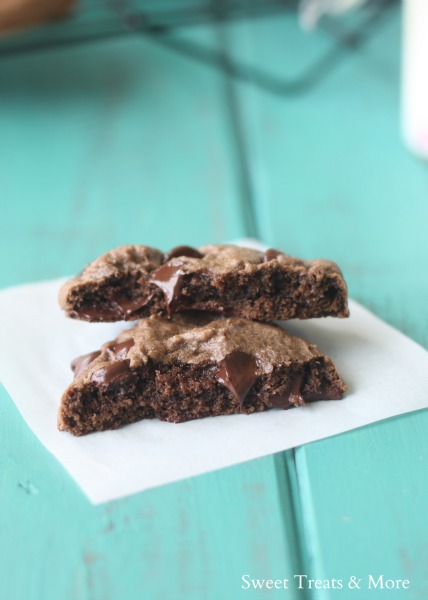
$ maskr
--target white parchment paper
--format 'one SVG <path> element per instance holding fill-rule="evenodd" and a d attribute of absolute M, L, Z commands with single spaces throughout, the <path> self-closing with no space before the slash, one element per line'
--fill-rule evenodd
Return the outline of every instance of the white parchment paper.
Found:
<path fill-rule="evenodd" d="M 93 503 L 99 503 L 273 453 L 353 429 L 375 421 L 428 406 L 428 353 L 417 344 L 389 326 L 354 301 L 350 303 L 351 317 L 347 319 L 320 319 L 309 321 L 290 321 L 284 326 L 290 333 L 304 337 L 332 357 L 350 390 L 342 401 L 322 401 L 286 411 L 275 409 L 260 414 L 217 417 L 180 424 L 163 423 L 157 420 L 147 420 L 112 431 L 92 434 L 78 438 L 56 429 L 57 412 L 62 392 L 72 380 L 70 362 L 75 357 L 98 348 L 103 343 L 117 336 L 125 324 L 91 324 L 67 319 L 58 307 L 57 295 L 62 279 L 10 288 L 0 292 L 1 329 L 3 340 L 0 346 L 0 379 L 33 432 L 66 469 Z"/>

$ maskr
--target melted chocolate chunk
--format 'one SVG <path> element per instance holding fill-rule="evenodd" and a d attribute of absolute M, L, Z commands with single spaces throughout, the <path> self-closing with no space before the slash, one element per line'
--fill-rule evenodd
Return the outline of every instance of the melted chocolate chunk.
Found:
<path fill-rule="evenodd" d="M 300 391 L 303 375 L 299 373 L 293 380 L 291 384 L 290 389 L 285 392 L 281 394 L 276 394 L 270 397 L 268 404 L 273 407 L 287 409 L 294 405 L 295 406 L 305 406 L 305 400 L 303 396 Z"/>
<path fill-rule="evenodd" d="M 255 358 L 251 355 L 241 351 L 235 350 L 229 354 L 220 362 L 217 377 L 218 381 L 228 388 L 235 398 L 239 401 L 242 412 L 244 402 L 256 379 L 256 375 L 257 363 Z"/>
<path fill-rule="evenodd" d="M 296 376 L 292 383 L 289 398 L 290 402 L 296 406 L 304 406 L 305 402 L 304 398 L 300 390 L 303 378 L 303 374 L 301 374 Z"/>
<path fill-rule="evenodd" d="M 192 247 L 183 245 L 172 248 L 169 252 L 164 254 L 164 263 L 170 260 L 173 258 L 180 257 L 203 258 L 203 254 L 202 254 L 196 249 Z"/>
<path fill-rule="evenodd" d="M 130 300 L 125 298 L 116 300 L 111 307 L 96 308 L 90 307 L 85 307 L 79 315 L 79 318 L 90 321 L 96 320 L 101 322 L 106 321 L 128 320 L 134 318 L 134 314 L 148 302 L 147 297 L 137 298 L 138 299 Z"/>
<path fill-rule="evenodd" d="M 130 300 L 128 299 L 121 299 L 117 300 L 115 304 L 117 305 L 118 311 L 120 311 L 124 320 L 127 320 L 133 317 L 134 314 L 145 305 L 148 301 L 147 297 L 142 296 L 138 298 Z"/>
<path fill-rule="evenodd" d="M 79 312 L 75 311 L 69 314 L 74 318 L 80 318 L 84 320 L 91 321 L 95 320 L 99 322 L 107 321 L 112 321 L 121 320 L 123 317 L 122 312 L 119 307 L 114 308 L 100 307 L 93 307 L 89 306 L 85 307 Z"/>
<path fill-rule="evenodd" d="M 275 259 L 279 256 L 284 254 L 284 253 L 275 249 L 271 248 L 270 248 L 265 251 L 264 256 L 264 262 L 268 262 Z"/>
<path fill-rule="evenodd" d="M 106 348 L 115 358 L 121 359 L 125 359 L 129 350 L 135 343 L 133 338 L 124 341 L 116 344 L 113 343 Z"/>
<path fill-rule="evenodd" d="M 75 379 L 79 374 L 81 372 L 101 354 L 101 351 L 95 351 L 90 353 L 80 356 L 74 359 L 71 363 L 71 368 L 74 374 Z"/>
<path fill-rule="evenodd" d="M 279 408 L 286 409 L 290 408 L 293 404 L 289 400 L 291 392 L 287 391 L 281 394 L 275 394 L 269 397 L 269 399 L 267 403 L 269 407 L 275 408 Z"/>
<path fill-rule="evenodd" d="M 172 314 L 182 286 L 183 273 L 181 269 L 181 264 L 173 265 L 165 264 L 155 270 L 152 274 L 150 280 L 162 290 L 164 294 L 167 307 L 168 315 Z"/>
<path fill-rule="evenodd" d="M 93 373 L 91 377 L 91 380 L 99 384 L 105 384 L 107 385 L 113 382 L 119 382 L 123 378 L 129 374 L 130 368 L 130 364 L 129 360 L 122 360 L 124 361 L 112 363 L 105 367 L 103 367 Z"/>

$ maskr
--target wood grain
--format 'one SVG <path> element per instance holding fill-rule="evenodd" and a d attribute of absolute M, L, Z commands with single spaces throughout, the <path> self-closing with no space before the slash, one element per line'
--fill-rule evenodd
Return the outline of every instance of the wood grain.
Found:
<path fill-rule="evenodd" d="M 340 262 L 350 286 L 350 294 L 391 324 L 428 348 L 428 321 L 427 317 L 428 281 L 424 274 L 428 256 L 425 231 L 428 214 L 428 166 L 408 154 L 400 137 L 399 92 L 399 59 L 400 15 L 396 10 L 385 20 L 359 52 L 350 52 L 310 89 L 299 95 L 273 94 L 241 84 L 236 85 L 254 188 L 258 193 L 257 211 L 261 235 L 269 244 L 305 258 L 326 256 Z M 329 578 L 356 575 L 366 580 L 369 574 L 383 574 L 390 579 L 410 578 L 412 589 L 396 591 L 400 598 L 425 598 L 428 589 L 426 540 L 428 524 L 424 508 L 428 496 L 423 466 L 428 450 L 425 432 L 428 422 L 428 411 L 420 411 L 296 449 L 296 475 L 302 507 L 304 542 L 309 559 L 308 569 L 313 577 Z M 279 22 L 249 23 L 229 31 L 230 52 L 250 62 L 259 60 L 260 55 L 271 57 L 271 70 L 278 73 L 283 63 L 289 24 L 284 18 L 281 29 Z M 324 44 L 317 33 L 307 42 L 306 58 L 322 53 Z M 321 590 L 313 593 L 313 598 L 355 597 L 355 590 L 336 592 Z M 370 590 L 370 597 L 384 591 Z"/>

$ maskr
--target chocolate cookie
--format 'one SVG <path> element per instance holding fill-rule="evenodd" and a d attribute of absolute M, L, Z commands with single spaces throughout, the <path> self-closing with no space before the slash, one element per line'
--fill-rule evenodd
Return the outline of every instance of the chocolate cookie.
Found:
<path fill-rule="evenodd" d="M 134 320 L 154 314 L 168 315 L 189 310 L 209 311 L 263 321 L 282 320 L 294 318 L 304 319 L 329 316 L 348 317 L 347 288 L 340 270 L 335 263 L 325 260 L 302 261 L 271 249 L 265 252 L 229 245 L 211 245 L 196 249 L 185 246 L 175 248 L 165 255 L 149 246 L 121 246 L 101 256 L 84 270 L 82 274 L 64 284 L 60 293 L 60 305 L 70 317 L 90 321 Z"/>
<path fill-rule="evenodd" d="M 341 399 L 346 388 L 331 359 L 321 353 L 319 349 L 303 340 L 289 335 L 280 327 L 234 317 L 225 319 L 206 314 L 182 314 L 170 319 L 158 316 L 143 319 L 132 329 L 122 332 L 116 340 L 104 344 L 100 350 L 76 359 L 72 364 L 75 375 L 74 381 L 64 393 L 59 413 L 59 429 L 68 431 L 75 435 L 116 428 L 145 418 L 155 418 L 176 423 L 210 416 L 260 412 L 272 407 L 287 408 L 316 400 Z"/>

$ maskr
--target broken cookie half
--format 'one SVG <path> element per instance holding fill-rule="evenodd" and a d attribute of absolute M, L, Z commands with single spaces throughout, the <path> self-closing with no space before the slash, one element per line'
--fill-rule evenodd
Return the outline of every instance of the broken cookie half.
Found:
<path fill-rule="evenodd" d="M 271 249 L 265 252 L 231 245 L 209 245 L 197 249 L 187 246 L 179 246 L 164 254 L 156 249 L 141 245 L 122 246 L 104 254 L 92 263 L 78 276 L 65 283 L 60 292 L 60 304 L 69 317 L 93 322 L 102 321 L 135 320 L 155 314 L 167 315 L 190 310 L 208 311 L 262 321 L 284 320 L 294 318 L 304 319 L 329 316 L 348 317 L 347 288 L 339 267 L 333 262 L 324 259 L 305 261 L 291 257 L 279 251 Z"/>
<path fill-rule="evenodd" d="M 259 412 L 271 408 L 287 408 L 318 400 L 341 399 L 347 388 L 330 358 L 326 356 L 315 346 L 299 338 L 290 336 L 280 327 L 233 317 L 223 319 L 204 314 L 182 314 L 171 319 L 155 316 L 141 320 L 136 326 L 121 333 L 116 340 L 104 344 L 100 350 L 78 358 L 71 364 L 76 378 L 63 395 L 58 418 L 59 429 L 78 435 L 115 428 L 143 419 L 155 418 L 176 423 L 211 416 Z"/>

